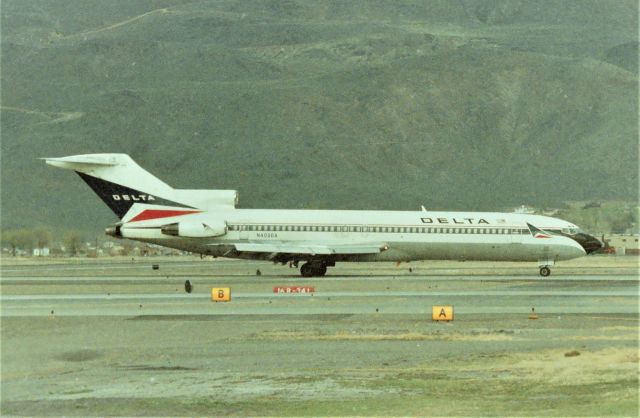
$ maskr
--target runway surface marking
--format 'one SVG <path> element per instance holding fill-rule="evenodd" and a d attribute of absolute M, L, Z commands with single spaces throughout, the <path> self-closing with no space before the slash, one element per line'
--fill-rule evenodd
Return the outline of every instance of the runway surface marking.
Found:
<path fill-rule="evenodd" d="M 430 291 L 426 292 L 404 291 L 343 292 L 318 292 L 314 293 L 278 294 L 272 292 L 258 293 L 233 293 L 233 299 L 242 298 L 309 297 L 351 297 L 355 298 L 362 297 L 413 297 L 436 296 L 454 296 L 458 297 L 473 296 L 555 296 L 578 297 L 638 297 L 638 292 L 634 290 L 624 291 L 547 291 L 541 290 L 526 291 L 516 290 L 514 291 Z M 210 299 L 210 294 L 164 294 L 156 293 L 154 294 L 81 294 L 59 295 L 5 295 L 0 297 L 0 302 L 23 301 L 61 300 L 131 300 L 146 299 L 150 300 L 157 299 Z"/>
<path fill-rule="evenodd" d="M 506 275 L 502 276 L 488 275 L 471 276 L 445 275 L 424 275 L 403 275 L 395 276 L 391 275 L 379 276 L 343 276 L 323 277 L 315 280 L 315 285 L 325 282 L 374 281 L 501 281 L 550 283 L 555 282 L 604 281 L 627 281 L 640 283 L 639 275 L 619 274 L 610 274 L 605 276 L 593 275 L 578 276 L 573 275 L 544 278 L 528 275 Z M 0 284 L 32 283 L 37 284 L 44 281 L 60 283 L 77 281 L 89 283 L 112 282 L 124 282 L 128 283 L 149 281 L 169 283 L 173 280 L 209 280 L 246 279 L 256 283 L 277 281 L 288 282 L 297 282 L 306 281 L 310 279 L 297 276 L 273 275 L 214 275 L 182 275 L 170 274 L 172 275 L 116 276 L 12 276 L 0 278 Z"/>

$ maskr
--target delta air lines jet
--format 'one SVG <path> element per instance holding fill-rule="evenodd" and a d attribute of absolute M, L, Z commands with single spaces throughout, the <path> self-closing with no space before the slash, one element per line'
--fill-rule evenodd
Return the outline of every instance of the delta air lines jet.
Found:
<path fill-rule="evenodd" d="M 76 171 L 121 220 L 105 230 L 108 235 L 120 238 L 126 238 L 206 255 L 234 258 L 267 260 L 282 263 L 302 264 L 300 270 L 303 277 L 322 276 L 337 262 L 403 261 L 444 259 L 457 260 L 537 261 L 542 276 L 548 276 L 554 262 L 583 256 L 600 248 L 602 244 L 570 222 L 550 217 L 525 214 L 480 212 L 383 211 L 236 209 L 238 196 L 235 190 L 192 190 L 174 189 L 142 168 L 126 154 L 89 154 L 45 159 L 47 164 Z"/>

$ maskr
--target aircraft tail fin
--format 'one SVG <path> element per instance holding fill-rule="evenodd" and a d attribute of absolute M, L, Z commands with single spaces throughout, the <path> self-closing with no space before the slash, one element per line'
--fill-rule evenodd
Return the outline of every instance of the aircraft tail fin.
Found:
<path fill-rule="evenodd" d="M 56 158 L 42 158 L 50 165 L 75 171 L 112 210 L 122 220 L 135 204 L 157 206 L 206 210 L 215 207 L 235 207 L 237 196 L 236 191 L 216 190 L 182 190 L 174 189 L 141 167 L 127 154 L 87 154 Z"/>

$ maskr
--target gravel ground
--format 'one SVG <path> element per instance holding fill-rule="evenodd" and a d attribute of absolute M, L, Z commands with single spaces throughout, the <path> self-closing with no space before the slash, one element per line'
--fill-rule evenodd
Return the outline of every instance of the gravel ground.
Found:
<path fill-rule="evenodd" d="M 637 258 L 591 258 L 556 269 L 550 279 L 537 278 L 535 265 L 442 263 L 429 270 L 430 263 L 413 263 L 409 265 L 371 264 L 339 266 L 325 279 L 299 279 L 289 269 L 263 263 L 160 260 L 160 271 L 152 271 L 148 260 L 120 263 L 2 264 L 2 415 L 94 416 L 269 415 L 469 415 L 638 416 L 638 289 Z M 315 285 L 315 295 L 274 295 L 272 288 L 278 285 Z M 455 321 L 447 323 L 431 321 L 433 304 L 454 304 Z M 211 287 L 222 283 L 233 288 L 230 303 L 212 303 L 208 296 Z M 181 285 L 186 278 L 194 282 L 194 293 L 187 295 Z M 539 319 L 528 319 L 533 306 Z"/>

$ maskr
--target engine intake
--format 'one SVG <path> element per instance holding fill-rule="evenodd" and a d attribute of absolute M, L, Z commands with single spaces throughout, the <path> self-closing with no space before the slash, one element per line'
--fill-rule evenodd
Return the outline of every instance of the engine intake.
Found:
<path fill-rule="evenodd" d="M 227 227 L 226 222 L 222 221 L 214 223 L 192 222 L 181 222 L 165 225 L 161 229 L 162 234 L 173 236 L 182 237 L 193 238 L 214 237 L 224 235 L 227 233 Z"/>

